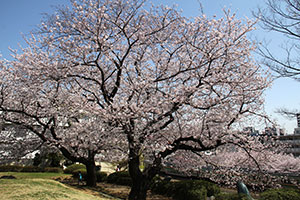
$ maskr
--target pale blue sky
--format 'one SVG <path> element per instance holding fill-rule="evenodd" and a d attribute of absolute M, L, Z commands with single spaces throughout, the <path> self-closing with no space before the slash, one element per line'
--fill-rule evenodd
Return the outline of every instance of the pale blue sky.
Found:
<path fill-rule="evenodd" d="M 24 45 L 21 33 L 26 34 L 35 27 L 35 25 L 39 24 L 42 17 L 42 13 L 52 13 L 53 9 L 51 5 L 67 4 L 69 0 L 0 0 L 0 52 L 5 58 L 9 58 L 9 52 L 8 47 L 17 48 L 19 43 Z M 191 17 L 200 14 L 200 9 L 199 2 L 201 2 L 204 13 L 209 16 L 215 15 L 218 17 L 222 17 L 222 9 L 226 7 L 236 13 L 238 18 L 244 18 L 246 15 L 249 18 L 253 18 L 251 12 L 253 10 L 259 6 L 264 6 L 264 0 L 183 0 L 151 0 L 155 4 L 165 4 L 170 5 L 177 4 L 180 10 L 181 8 L 184 15 Z M 273 112 L 278 108 L 283 107 L 294 109 L 299 108 L 300 98 L 300 93 L 298 92 L 300 84 L 290 79 L 277 79 L 274 83 L 271 89 L 266 92 L 266 103 L 265 105 L 267 113 L 271 115 L 273 119 L 277 120 L 280 125 L 284 128 L 288 134 L 292 134 L 293 130 L 296 126 L 296 120 L 288 120 Z M 284 38 L 275 34 L 266 32 L 257 27 L 258 30 L 251 35 L 252 38 L 266 39 L 271 42 L 272 48 L 277 49 L 279 44 L 284 41 Z M 278 51 L 277 55 L 281 55 Z"/>

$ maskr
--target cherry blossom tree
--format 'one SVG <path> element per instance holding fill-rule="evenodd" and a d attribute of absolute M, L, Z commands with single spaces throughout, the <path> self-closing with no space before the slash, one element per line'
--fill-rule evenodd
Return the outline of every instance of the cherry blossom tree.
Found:
<path fill-rule="evenodd" d="M 31 37 L 27 39 L 28 47 L 22 49 L 21 53 L 15 53 L 15 60 L 4 65 L 9 69 L 0 72 L 11 71 L 9 81 L 2 81 L 1 109 L 5 120 L 28 127 L 43 139 L 56 145 L 66 157 L 76 158 L 73 156 L 79 154 L 81 148 L 85 149 L 86 156 L 93 155 L 100 149 L 108 151 L 107 160 L 117 156 L 128 156 L 129 174 L 134 181 L 128 199 L 145 199 L 147 190 L 153 177 L 160 172 L 164 162 L 174 156 L 187 161 L 181 152 L 196 155 L 202 160 L 201 153 L 217 149 L 229 144 L 242 148 L 251 159 L 255 160 L 250 149 L 257 145 L 245 135 L 239 133 L 239 129 L 253 116 L 262 116 L 263 93 L 270 83 L 268 76 L 253 59 L 251 53 L 255 48 L 254 44 L 247 39 L 247 33 L 253 29 L 254 23 L 250 21 L 239 21 L 227 11 L 221 19 L 210 19 L 205 16 L 200 16 L 190 19 L 184 17 L 174 8 L 149 6 L 145 1 L 137 0 L 81 0 L 72 2 L 72 7 L 59 8 L 54 15 L 48 15 Z M 139 167 L 142 153 L 148 164 L 142 171 Z M 182 162 L 177 162 L 177 166 L 183 170 L 186 166 Z M 11 83 L 10 90 L 5 90 L 5 85 Z M 86 116 L 87 120 L 79 120 L 79 116 Z M 114 148 L 120 149 L 119 153 L 115 153 Z"/>
<path fill-rule="evenodd" d="M 287 181 L 296 185 L 299 183 L 289 176 L 293 176 L 298 173 L 299 169 L 300 159 L 290 154 L 283 153 L 288 146 L 275 140 L 268 138 L 268 140 L 263 143 L 261 141 L 263 136 L 252 136 L 248 137 L 248 141 L 241 146 L 238 144 L 228 144 L 218 148 L 211 152 L 199 152 L 191 154 L 190 152 L 184 151 L 179 152 L 171 156 L 165 161 L 167 166 L 177 170 L 187 176 L 205 178 L 225 186 L 235 188 L 238 181 L 242 181 L 253 190 L 260 191 L 264 190 L 269 187 L 281 187 L 281 184 L 287 182 Z M 256 143 L 254 145 L 250 143 Z"/>
<path fill-rule="evenodd" d="M 31 48 L 23 49 L 24 54 L 19 55 L 15 54 L 15 60 L 8 62 L 2 62 L 1 69 L 1 94 L 0 99 L 1 121 L 4 126 L 11 126 L 10 130 L 1 132 L 1 137 L 5 138 L 5 143 L 8 148 L 13 148 L 12 142 L 22 148 L 15 148 L 14 152 L 19 151 L 23 154 L 32 149 L 36 150 L 42 143 L 58 149 L 68 159 L 74 162 L 79 162 L 85 165 L 87 170 L 87 185 L 92 186 L 96 186 L 95 156 L 104 150 L 109 149 L 112 141 L 115 146 L 116 141 L 107 134 L 111 129 L 107 126 L 101 126 L 102 122 L 99 115 L 95 116 L 93 112 L 86 109 L 83 111 L 80 104 L 87 105 L 87 100 L 80 95 L 76 94 L 72 85 L 54 77 L 53 74 L 45 74 L 37 68 L 39 57 L 32 57 L 37 55 L 31 55 Z M 7 154 L 9 151 L 3 152 Z"/>

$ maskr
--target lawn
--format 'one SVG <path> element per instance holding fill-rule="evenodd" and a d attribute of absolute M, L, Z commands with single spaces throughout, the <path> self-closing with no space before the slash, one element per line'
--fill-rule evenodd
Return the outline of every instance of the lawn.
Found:
<path fill-rule="evenodd" d="M 18 179 L 0 179 L 0 199 L 11 200 L 107 200 L 107 198 L 95 196 L 76 189 L 72 188 L 61 183 L 57 181 L 51 179 L 60 177 L 63 178 L 69 175 L 54 173 L 25 173 L 8 172 L 4 173 L 0 173 L 0 177 L 4 175 L 13 175 Z"/>

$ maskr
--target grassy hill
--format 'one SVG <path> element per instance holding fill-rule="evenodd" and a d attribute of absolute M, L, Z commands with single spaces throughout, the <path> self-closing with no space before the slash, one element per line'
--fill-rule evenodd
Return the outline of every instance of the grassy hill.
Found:
<path fill-rule="evenodd" d="M 51 173 L 0 173 L 0 177 L 4 175 L 12 175 L 18 178 L 16 179 L 0 179 L 0 199 L 11 200 L 105 200 L 107 199 L 91 195 L 67 186 L 60 183 L 56 181 L 49 179 L 59 176 L 59 174 Z"/>

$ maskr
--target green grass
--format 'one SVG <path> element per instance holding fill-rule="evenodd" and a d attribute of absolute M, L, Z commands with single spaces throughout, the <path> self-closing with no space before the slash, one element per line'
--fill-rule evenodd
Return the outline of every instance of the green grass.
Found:
<path fill-rule="evenodd" d="M 65 176 L 67 176 L 63 174 L 53 173 L 27 173 L 8 172 L 4 173 L 0 173 L 0 177 L 4 175 L 13 175 L 18 179 L 0 179 L 0 199 L 11 200 L 103 200 L 106 198 L 102 198 L 91 195 L 67 186 L 60 183 L 50 179 Z"/>

